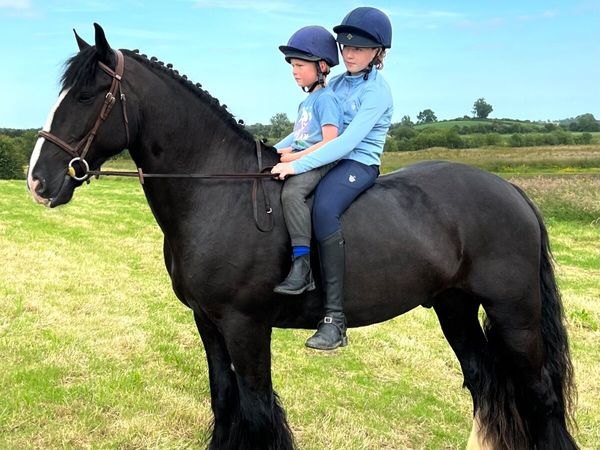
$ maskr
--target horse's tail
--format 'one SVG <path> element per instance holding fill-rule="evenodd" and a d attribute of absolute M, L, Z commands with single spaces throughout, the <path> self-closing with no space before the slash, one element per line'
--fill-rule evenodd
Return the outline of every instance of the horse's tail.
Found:
<path fill-rule="evenodd" d="M 541 306 L 540 331 L 543 349 L 543 359 L 539 392 L 533 392 L 521 373 L 517 373 L 512 364 L 506 361 L 506 348 L 497 325 L 487 317 L 484 326 L 487 343 L 485 354 L 479 365 L 480 374 L 474 387 L 476 420 L 480 435 L 480 443 L 491 447 L 504 449 L 571 450 L 578 448 L 567 429 L 567 424 L 574 425 L 573 414 L 575 391 L 572 366 L 561 298 L 555 278 L 547 230 L 538 209 L 522 190 L 514 186 L 536 215 L 540 231 L 540 265 L 539 270 Z"/>
<path fill-rule="evenodd" d="M 569 449 L 578 447 L 566 429 L 566 425 L 575 426 L 574 411 L 576 400 L 576 394 L 573 365 L 572 365 L 566 328 L 564 322 L 564 310 L 559 290 L 556 282 L 553 265 L 553 260 L 547 231 L 538 208 L 518 186 L 513 185 L 529 205 L 538 220 L 541 234 L 540 265 L 541 317 L 541 330 L 544 352 L 543 372 L 547 373 L 554 393 L 558 401 L 558 407 L 554 417 L 557 423 L 548 425 L 545 439 L 549 443 L 547 448 Z"/>

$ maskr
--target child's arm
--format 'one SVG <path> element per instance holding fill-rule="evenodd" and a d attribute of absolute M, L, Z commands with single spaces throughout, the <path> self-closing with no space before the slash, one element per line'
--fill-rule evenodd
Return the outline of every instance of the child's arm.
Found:
<path fill-rule="evenodd" d="M 321 127 L 323 139 L 319 142 L 304 150 L 297 152 L 290 153 L 288 152 L 283 152 L 284 149 L 278 150 L 278 153 L 282 154 L 280 158 L 280 162 L 290 162 L 298 159 L 305 155 L 310 153 L 316 150 L 329 141 L 337 137 L 338 135 L 338 128 L 334 125 L 328 124 Z"/>
<path fill-rule="evenodd" d="M 294 138 L 294 132 L 292 131 L 291 133 L 282 139 L 277 143 L 273 146 L 279 151 L 280 150 L 284 150 L 291 146 L 293 142 Z"/>

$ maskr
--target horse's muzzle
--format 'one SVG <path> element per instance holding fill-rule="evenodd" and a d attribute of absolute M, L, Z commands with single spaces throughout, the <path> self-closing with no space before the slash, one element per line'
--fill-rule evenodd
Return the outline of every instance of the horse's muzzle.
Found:
<path fill-rule="evenodd" d="M 43 192 L 44 187 L 41 181 L 37 179 L 33 179 L 30 177 L 28 177 L 27 184 L 29 190 L 32 196 L 33 200 L 37 203 L 42 204 L 49 207 L 52 199 L 45 198 L 41 196 L 39 192 Z"/>

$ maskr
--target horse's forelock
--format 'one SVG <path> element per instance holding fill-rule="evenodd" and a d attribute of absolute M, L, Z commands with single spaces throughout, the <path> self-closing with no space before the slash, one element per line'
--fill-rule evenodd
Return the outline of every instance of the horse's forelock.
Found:
<path fill-rule="evenodd" d="M 98 61 L 98 57 L 95 46 L 92 46 L 84 49 L 69 59 L 65 63 L 65 69 L 61 79 L 61 91 L 76 86 L 86 86 L 91 84 L 95 78 Z"/>

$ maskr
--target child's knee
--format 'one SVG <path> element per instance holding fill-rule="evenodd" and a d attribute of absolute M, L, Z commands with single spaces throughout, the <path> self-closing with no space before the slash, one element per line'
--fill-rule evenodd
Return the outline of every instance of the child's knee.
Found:
<path fill-rule="evenodd" d="M 287 189 L 283 188 L 281 195 L 281 200 L 283 204 L 294 204 L 300 202 L 304 202 L 303 193 L 298 190 L 294 189 Z"/>

